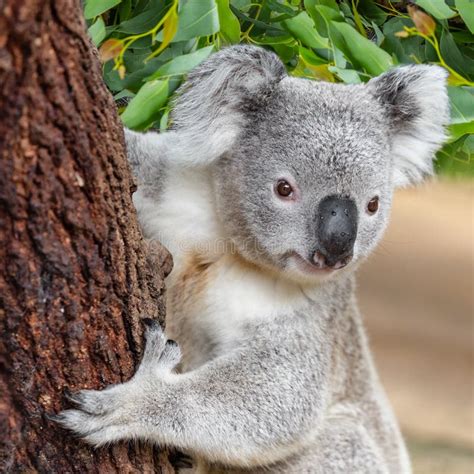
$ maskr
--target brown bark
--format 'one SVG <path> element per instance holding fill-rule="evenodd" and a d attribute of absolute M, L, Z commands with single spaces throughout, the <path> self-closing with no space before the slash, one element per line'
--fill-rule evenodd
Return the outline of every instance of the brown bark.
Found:
<path fill-rule="evenodd" d="M 144 445 L 118 445 L 109 449 L 93 450 L 56 426 L 44 416 L 66 407 L 63 389 L 100 388 L 129 378 L 140 355 L 141 345 L 140 318 L 145 316 L 163 318 L 163 276 L 170 268 L 170 260 L 162 249 L 154 253 L 162 275 L 153 275 L 131 201 L 133 186 L 124 151 L 123 134 L 114 104 L 102 81 L 97 55 L 86 34 L 79 0 L 0 0 L 0 403 L 0 472 L 172 472 L 165 456 Z"/>

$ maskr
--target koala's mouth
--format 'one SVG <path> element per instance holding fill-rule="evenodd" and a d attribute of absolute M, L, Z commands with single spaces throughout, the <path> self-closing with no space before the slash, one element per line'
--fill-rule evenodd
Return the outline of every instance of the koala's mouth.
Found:
<path fill-rule="evenodd" d="M 338 271 L 347 266 L 351 258 L 339 262 L 335 265 L 331 266 L 326 265 L 322 260 L 316 258 L 315 260 L 311 261 L 304 258 L 297 252 L 292 252 L 289 256 L 293 266 L 303 273 L 321 275 L 327 275 Z"/>

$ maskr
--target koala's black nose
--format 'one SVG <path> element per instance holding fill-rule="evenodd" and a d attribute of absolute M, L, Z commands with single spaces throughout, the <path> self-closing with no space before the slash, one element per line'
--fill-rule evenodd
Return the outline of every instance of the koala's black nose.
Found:
<path fill-rule="evenodd" d="M 320 202 L 318 210 L 318 229 L 317 233 L 319 245 L 319 252 L 324 258 L 326 265 L 330 266 L 334 266 L 339 262 L 340 267 L 344 265 L 352 255 L 354 243 L 356 239 L 358 222 L 358 217 L 357 208 L 355 202 L 351 199 L 346 198 L 334 195 L 327 197 Z"/>

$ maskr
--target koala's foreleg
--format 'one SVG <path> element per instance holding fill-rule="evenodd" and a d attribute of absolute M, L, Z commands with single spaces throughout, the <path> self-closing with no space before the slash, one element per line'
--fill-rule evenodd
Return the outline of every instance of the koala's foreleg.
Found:
<path fill-rule="evenodd" d="M 251 466 L 275 462 L 292 453 L 310 436 L 323 410 L 324 370 L 301 366 L 288 367 L 290 353 L 303 348 L 285 346 L 285 339 L 292 337 L 283 331 L 279 347 L 262 347 L 261 340 L 258 348 L 248 344 L 189 373 L 176 374 L 171 371 L 179 361 L 179 349 L 174 342 L 166 340 L 158 324 L 154 323 L 147 331 L 147 345 L 141 365 L 133 378 L 127 383 L 112 386 L 102 391 L 84 390 L 71 397 L 79 408 L 64 411 L 55 418 L 59 423 L 83 437 L 90 443 L 97 446 L 124 439 L 143 439 L 189 451 L 209 461 L 238 466 Z M 292 359 L 298 359 L 298 354 L 291 353 Z"/>

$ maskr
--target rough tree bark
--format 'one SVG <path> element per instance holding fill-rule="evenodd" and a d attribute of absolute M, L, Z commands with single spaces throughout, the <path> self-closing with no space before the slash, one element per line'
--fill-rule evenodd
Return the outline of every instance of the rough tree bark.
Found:
<path fill-rule="evenodd" d="M 45 415 L 65 408 L 64 389 L 97 388 L 129 378 L 141 353 L 141 326 L 138 320 L 144 316 L 163 318 L 163 276 L 172 266 L 166 252 L 158 249 L 151 265 L 137 222 L 131 199 L 133 184 L 124 153 L 123 134 L 114 104 L 102 81 L 97 55 L 86 34 L 79 0 L 0 0 L 0 405 L 0 472 L 77 472 L 173 472 L 165 456 L 144 445 L 122 445 L 94 451 L 54 425 Z M 161 274 L 153 274 L 153 265 L 161 269 Z"/>

